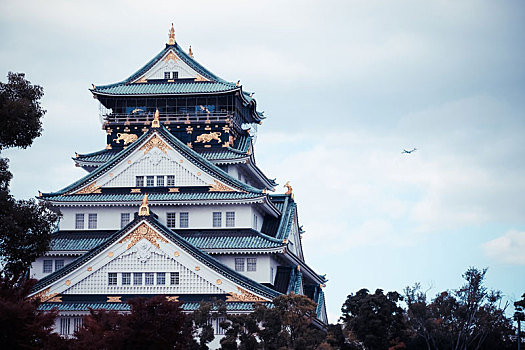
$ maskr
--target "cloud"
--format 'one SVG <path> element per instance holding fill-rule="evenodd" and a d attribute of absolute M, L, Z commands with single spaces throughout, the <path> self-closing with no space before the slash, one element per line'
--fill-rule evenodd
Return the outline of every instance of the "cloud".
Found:
<path fill-rule="evenodd" d="M 525 265 L 525 231 L 510 230 L 502 236 L 483 244 L 483 248 L 487 256 L 499 262 L 510 264 Z"/>

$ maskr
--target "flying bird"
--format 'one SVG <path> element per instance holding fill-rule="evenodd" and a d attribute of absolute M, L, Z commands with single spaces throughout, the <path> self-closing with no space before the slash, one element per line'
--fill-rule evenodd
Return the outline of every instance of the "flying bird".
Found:
<path fill-rule="evenodd" d="M 410 154 L 417 150 L 416 148 L 411 149 L 413 150 L 408 150 L 408 151 L 404 149 L 402 153 L 403 154 Z"/>

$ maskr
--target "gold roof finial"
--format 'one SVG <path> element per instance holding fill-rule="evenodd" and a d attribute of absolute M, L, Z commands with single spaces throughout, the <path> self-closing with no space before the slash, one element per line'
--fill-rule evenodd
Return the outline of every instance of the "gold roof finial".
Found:
<path fill-rule="evenodd" d="M 174 45 L 175 43 L 175 33 L 173 24 L 172 22 L 171 28 L 169 32 L 169 38 L 168 45 Z"/>
<path fill-rule="evenodd" d="M 156 111 L 154 115 L 154 118 L 152 124 L 152 128 L 158 128 L 160 127 L 159 114 L 160 114 L 158 109 L 156 109 Z"/>
<path fill-rule="evenodd" d="M 191 58 L 195 58 L 194 57 L 192 50 L 191 45 L 190 45 L 188 53 Z"/>
<path fill-rule="evenodd" d="M 145 194 L 141 205 L 139 209 L 139 216 L 148 216 L 150 215 L 148 203 L 147 194 Z"/>
<path fill-rule="evenodd" d="M 285 185 L 282 186 L 287 188 L 287 190 L 285 194 L 287 195 L 291 195 L 291 198 L 294 199 L 293 190 L 292 186 L 291 186 L 289 181 L 287 181 Z"/>

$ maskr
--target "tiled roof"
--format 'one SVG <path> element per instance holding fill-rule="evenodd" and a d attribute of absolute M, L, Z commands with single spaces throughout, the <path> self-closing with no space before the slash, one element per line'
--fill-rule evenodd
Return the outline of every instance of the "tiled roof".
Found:
<path fill-rule="evenodd" d="M 49 251 L 87 251 L 92 249 L 103 243 L 110 238 L 114 231 L 60 231 L 53 234 L 52 233 Z"/>
<path fill-rule="evenodd" d="M 163 125 L 159 128 L 152 128 L 142 135 L 127 148 L 123 150 L 106 163 L 77 181 L 61 190 L 54 193 L 47 193 L 43 194 L 44 199 L 51 197 L 55 197 L 80 188 L 117 165 L 119 161 L 136 150 L 141 144 L 143 140 L 157 132 L 163 136 L 168 142 L 172 146 L 179 152 L 188 159 L 202 169 L 225 183 L 241 189 L 248 192 L 255 193 L 262 193 L 262 190 L 257 189 L 238 180 L 227 173 L 203 157 L 183 143 L 169 132 Z"/>
<path fill-rule="evenodd" d="M 103 150 L 86 154 L 79 154 L 78 157 L 72 159 L 74 159 L 86 162 L 103 163 L 107 162 L 108 161 L 117 155 L 120 151 L 121 150 L 115 150 L 111 149 L 109 150 L 105 149 Z"/>
<path fill-rule="evenodd" d="M 39 306 L 39 310 L 44 311 L 49 311 L 56 308 L 59 311 L 88 311 L 89 309 L 100 310 L 130 311 L 132 307 L 127 303 L 86 303 L 79 302 L 75 303 L 43 303 Z M 227 311 L 252 311 L 255 303 L 251 302 L 227 302 L 226 307 Z M 182 303 L 182 309 L 185 311 L 194 311 L 198 309 L 200 304 L 197 302 Z M 266 302 L 264 305 L 271 307 L 272 303 Z"/>
<path fill-rule="evenodd" d="M 229 200 L 254 199 L 263 197 L 263 194 L 239 192 L 198 192 L 194 193 L 174 192 L 167 193 L 148 193 L 148 201 L 152 204 L 157 201 L 204 201 L 208 200 L 212 201 Z M 44 196 L 46 200 L 56 202 L 125 202 L 140 201 L 144 198 L 144 193 L 124 193 L 120 194 L 112 193 L 103 193 L 99 194 L 94 193 L 90 194 L 53 195 Z"/>
<path fill-rule="evenodd" d="M 195 246 L 201 249 L 263 249 L 274 248 L 284 246 L 282 242 L 253 230 L 246 230 L 233 229 L 231 230 L 176 230 L 179 235 Z M 92 249 L 103 243 L 110 238 L 114 231 L 59 231 L 51 236 L 50 251 L 87 251 Z"/>
<path fill-rule="evenodd" d="M 187 94 L 210 93 L 216 93 L 233 91 L 238 89 L 235 84 L 218 82 L 191 82 L 167 83 L 146 83 L 126 84 L 110 86 L 106 88 L 97 88 L 96 93 L 112 95 L 168 95 Z"/>
<path fill-rule="evenodd" d="M 150 215 L 138 217 L 122 229 L 118 231 L 103 243 L 75 260 L 61 269 L 41 279 L 34 285 L 32 290 L 35 292 L 45 287 L 72 272 L 94 257 L 101 253 L 105 249 L 116 242 L 123 236 L 128 233 L 129 229 L 141 221 L 147 221 L 169 239 L 205 265 L 214 270 L 250 291 L 271 299 L 280 294 L 279 293 L 233 270 L 193 245 L 176 233 L 166 227 Z"/>

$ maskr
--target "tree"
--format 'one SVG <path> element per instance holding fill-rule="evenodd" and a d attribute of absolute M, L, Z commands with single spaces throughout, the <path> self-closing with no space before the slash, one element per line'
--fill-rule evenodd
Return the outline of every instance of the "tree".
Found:
<path fill-rule="evenodd" d="M 192 313 L 190 318 L 191 322 L 190 327 L 193 327 L 193 336 L 196 341 L 196 348 L 202 350 L 207 350 L 208 348 L 207 344 L 215 339 L 214 329 L 209 321 L 220 319 L 226 317 L 226 303 L 222 300 L 215 300 L 212 302 L 202 302 L 199 304 L 199 308 Z"/>
<path fill-rule="evenodd" d="M 400 347 L 404 347 L 404 343 L 408 337 L 408 329 L 405 319 L 405 312 L 397 303 L 403 299 L 399 293 L 395 292 L 389 292 L 385 295 L 381 289 L 377 289 L 374 294 L 369 294 L 368 289 L 361 289 L 354 295 L 350 293 L 342 307 L 342 320 L 346 329 L 350 331 L 367 349 L 388 349 L 395 346 Z"/>
<path fill-rule="evenodd" d="M 37 311 L 41 301 L 37 298 L 29 299 L 27 297 L 36 280 L 25 280 L 15 286 L 10 278 L 0 277 L 0 343 L 4 349 L 58 349 L 64 347 L 65 343 L 56 333 L 52 333 L 55 318 L 57 311 L 45 312 Z"/>
<path fill-rule="evenodd" d="M 255 304 L 253 313 L 248 314 L 236 315 L 228 315 L 228 325 L 225 338 L 221 339 L 222 349 L 237 349 L 237 341 L 240 349 L 307 349 L 315 349 L 324 341 L 325 333 L 312 324 L 316 316 L 316 304 L 308 297 L 292 293 L 288 295 L 282 295 L 273 299 L 273 308 L 262 304 Z"/>
<path fill-rule="evenodd" d="M 517 301 L 514 303 L 515 309 L 514 320 L 517 321 L 518 325 L 518 335 L 517 333 L 519 346 L 520 348 L 522 342 L 523 342 L 522 338 L 521 329 L 521 322 L 525 321 L 525 293 L 524 293 L 521 300 Z"/>
<path fill-rule="evenodd" d="M 462 275 L 466 282 L 461 288 L 452 292 L 445 291 L 437 295 L 428 305 L 424 294 L 417 283 L 414 287 L 407 287 L 405 291 L 408 308 L 408 321 L 417 337 L 424 340 L 427 349 L 439 349 L 446 348 L 458 350 L 475 349 L 510 349 L 512 345 L 511 338 L 513 331 L 511 322 L 505 315 L 506 304 L 501 308 L 502 294 L 498 291 L 488 290 L 483 284 L 484 279 L 487 269 L 480 270 L 471 267 Z"/>
<path fill-rule="evenodd" d="M 59 215 L 50 210 L 48 205 L 38 203 L 34 200 L 15 200 L 9 190 L 9 185 L 12 175 L 8 169 L 8 159 L 0 157 L 0 254 L 3 264 L 1 274 L 15 280 L 19 280 L 28 269 L 33 261 L 47 251 L 50 239 L 50 234 L 53 230 Z M 10 73 L 8 75 L 8 83 L 0 83 L 0 150 L 10 147 L 26 148 L 32 144 L 33 140 L 41 134 L 41 119 L 45 112 L 40 105 L 40 100 L 43 95 L 43 89 L 37 85 L 31 85 L 23 73 Z"/>
<path fill-rule="evenodd" d="M 0 82 L 0 150 L 10 147 L 15 147 L 26 148 L 31 145 L 34 139 L 42 134 L 42 124 L 41 119 L 46 111 L 40 106 L 40 100 L 43 96 L 43 88 L 37 85 L 33 85 L 25 78 L 25 73 L 16 73 L 8 72 L 8 83 L 4 83 Z"/>
<path fill-rule="evenodd" d="M 84 324 L 74 335 L 78 338 L 73 346 L 85 349 L 190 349 L 194 347 L 191 325 L 183 311 L 180 307 L 182 303 L 169 301 L 163 296 L 155 296 L 151 298 L 136 298 L 129 301 L 132 311 L 128 314 L 119 314 L 113 311 L 99 310 L 101 311 L 90 310 L 90 315 L 84 318 Z"/>

